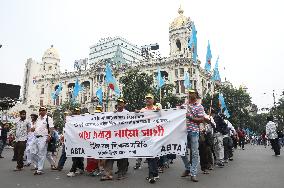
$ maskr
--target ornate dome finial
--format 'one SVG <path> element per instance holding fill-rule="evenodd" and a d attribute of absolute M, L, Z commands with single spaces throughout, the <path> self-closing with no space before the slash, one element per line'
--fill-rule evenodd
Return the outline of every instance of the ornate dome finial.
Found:
<path fill-rule="evenodd" d="M 184 11 L 181 6 L 181 4 L 178 10 L 178 12 L 181 16 L 184 12 Z"/>

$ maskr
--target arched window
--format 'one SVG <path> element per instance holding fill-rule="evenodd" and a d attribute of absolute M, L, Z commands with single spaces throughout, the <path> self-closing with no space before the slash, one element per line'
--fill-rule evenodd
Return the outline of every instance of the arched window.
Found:
<path fill-rule="evenodd" d="M 181 43 L 179 39 L 177 39 L 176 42 L 176 46 L 179 52 L 180 50 L 181 52 Z"/>

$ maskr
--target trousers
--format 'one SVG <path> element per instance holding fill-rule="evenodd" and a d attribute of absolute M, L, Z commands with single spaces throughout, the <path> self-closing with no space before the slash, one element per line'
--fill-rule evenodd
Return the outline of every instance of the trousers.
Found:
<path fill-rule="evenodd" d="M 35 163 L 35 167 L 39 169 L 36 171 L 40 172 L 42 171 L 44 167 L 44 163 L 46 158 L 47 152 L 47 141 L 46 143 L 47 138 L 46 136 L 42 136 L 44 137 L 35 138 L 34 142 L 33 142 L 31 147 L 32 159 Z"/>
<path fill-rule="evenodd" d="M 187 145 L 190 150 L 190 162 L 189 160 L 187 156 L 188 155 L 182 156 L 181 157 L 185 167 L 186 171 L 191 173 L 192 176 L 196 176 L 198 173 L 199 155 L 199 149 L 198 151 L 199 145 L 199 132 L 188 132 L 187 136 L 187 140 L 188 144 Z"/>
<path fill-rule="evenodd" d="M 214 134 L 214 151 L 217 163 L 218 162 L 222 162 L 224 158 L 224 152 L 223 139 L 223 135 L 219 132 L 215 133 Z"/>
<path fill-rule="evenodd" d="M 18 152 L 16 152 L 17 156 L 16 155 L 17 163 L 17 168 L 23 168 L 24 163 L 23 162 L 23 158 L 26 146 L 26 141 L 20 141 L 16 142 L 15 146 L 15 150 Z"/>

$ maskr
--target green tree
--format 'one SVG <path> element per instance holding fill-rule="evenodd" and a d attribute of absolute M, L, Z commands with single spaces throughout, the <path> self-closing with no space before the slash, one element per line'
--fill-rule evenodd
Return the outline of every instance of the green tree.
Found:
<path fill-rule="evenodd" d="M 72 111 L 71 112 L 75 110 L 75 108 L 76 108 L 80 107 L 79 103 L 75 103 L 71 101 L 65 101 L 62 105 L 58 106 L 54 112 L 53 110 L 53 119 L 54 125 L 58 127 L 59 131 L 62 131 L 65 124 L 64 117 L 64 112 L 68 111 L 68 112 Z"/>
<path fill-rule="evenodd" d="M 122 92 L 123 92 L 123 96 L 125 99 L 127 103 L 127 107 L 129 111 L 133 111 L 136 109 L 140 109 L 144 107 L 145 105 L 145 95 L 148 93 L 154 93 L 152 85 L 153 85 L 153 77 L 145 73 L 140 73 L 139 70 L 133 70 L 133 69 L 126 72 L 126 74 L 120 80 L 120 81 L 123 85 Z"/>
<path fill-rule="evenodd" d="M 279 129 L 283 130 L 284 126 L 284 92 L 283 90 L 280 100 L 279 98 L 279 102 L 272 108 L 270 113 L 275 117 L 275 121 L 278 123 Z"/>
<path fill-rule="evenodd" d="M 173 93 L 174 85 L 172 84 L 166 84 L 161 87 L 161 104 L 163 108 L 174 108 L 178 105 L 182 104 L 183 100 L 175 95 Z M 153 88 L 155 95 L 155 101 L 159 102 L 160 100 L 160 90 L 155 87 Z"/>

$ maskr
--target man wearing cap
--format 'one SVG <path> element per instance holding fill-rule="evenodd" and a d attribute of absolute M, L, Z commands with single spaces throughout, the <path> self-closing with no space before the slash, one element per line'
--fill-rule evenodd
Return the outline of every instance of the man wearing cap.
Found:
<path fill-rule="evenodd" d="M 20 114 L 20 120 L 16 123 L 16 127 L 15 140 L 16 141 L 15 148 L 17 162 L 17 166 L 14 170 L 14 171 L 18 171 L 22 170 L 24 164 L 23 161 L 24 152 L 26 147 L 26 143 L 28 134 L 30 130 L 30 125 L 29 121 L 26 120 L 26 112 L 27 111 L 23 110 L 19 112 Z"/>
<path fill-rule="evenodd" d="M 197 175 L 198 172 L 197 169 L 199 161 L 199 149 L 198 151 L 199 143 L 199 124 L 203 122 L 204 120 L 204 116 L 205 114 L 203 106 L 197 101 L 199 97 L 197 91 L 195 90 L 189 90 L 188 93 L 189 99 L 187 105 L 186 123 L 187 127 L 187 139 L 188 145 L 190 149 L 191 158 L 191 162 L 188 161 L 187 155 L 183 156 L 182 155 L 182 159 L 186 169 L 182 176 L 183 177 L 191 176 L 191 181 L 196 182 L 198 182 Z"/>
<path fill-rule="evenodd" d="M 122 158 L 124 159 L 118 159 L 117 162 L 118 171 L 117 173 L 118 175 L 117 180 L 121 180 L 126 178 L 126 175 L 125 177 L 128 167 L 128 159 L 126 158 Z M 113 164 L 115 160 L 111 159 L 107 159 L 105 163 L 105 172 L 106 172 L 104 176 L 102 176 L 101 181 L 108 180 L 112 180 L 113 177 L 112 176 Z M 125 108 L 125 100 L 122 98 L 118 98 L 117 101 L 117 107 L 115 111 L 115 113 L 125 112 L 129 112 L 123 108 Z"/>
<path fill-rule="evenodd" d="M 47 116 L 47 108 L 45 107 L 40 107 L 39 110 L 39 116 L 35 125 L 34 131 L 35 139 L 33 145 L 31 149 L 32 154 L 35 161 L 35 170 L 34 175 L 39 175 L 43 174 L 43 170 L 44 164 L 46 158 L 48 142 L 50 141 L 51 135 L 52 134 L 54 125 L 53 124 L 53 120 L 51 117 Z"/>
<path fill-rule="evenodd" d="M 158 178 L 159 180 L 158 169 L 158 158 L 148 158 L 147 160 L 148 162 L 149 174 L 147 178 L 146 178 L 149 182 L 150 183 L 155 183 Z M 136 110 L 136 112 L 146 112 L 144 111 L 155 110 L 160 110 L 160 108 L 154 105 L 154 96 L 151 94 L 147 94 L 145 97 L 146 107 L 143 108 L 139 111 L 140 110 Z M 137 159 L 137 162 L 135 167 L 134 168 L 134 169 L 138 169 L 141 168 L 141 163 L 142 159 Z"/>

